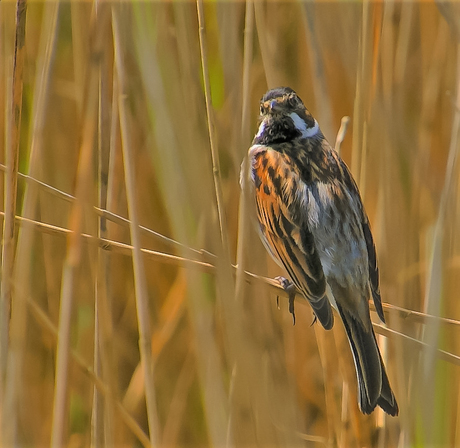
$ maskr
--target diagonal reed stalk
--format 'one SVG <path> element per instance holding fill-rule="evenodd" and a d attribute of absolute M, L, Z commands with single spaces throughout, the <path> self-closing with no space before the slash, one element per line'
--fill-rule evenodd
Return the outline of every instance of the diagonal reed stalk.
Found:
<path fill-rule="evenodd" d="M 435 322 L 451 328 L 456 328 L 460 327 L 460 321 L 455 319 L 446 318 L 432 315 L 382 302 L 384 312 L 397 316 L 405 322 L 420 323 Z M 214 273 L 216 268 L 212 263 L 199 261 L 165 253 L 142 248 L 141 252 L 150 259 L 155 260 L 185 268 L 199 270 L 203 272 Z M 131 256 L 133 246 L 109 239 L 99 238 L 83 233 L 81 236 L 86 243 L 95 245 L 109 251 L 127 256 Z M 47 234 L 64 237 L 70 234 L 71 230 L 20 217 L 16 217 L 18 227 L 25 226 L 35 228 L 39 231 Z M 288 298 L 286 291 L 273 279 L 257 275 L 253 273 L 245 271 L 244 274 L 246 283 L 263 283 L 269 286 L 270 290 L 273 294 Z M 371 310 L 375 310 L 373 303 L 370 303 Z M 4 212 L 0 212 L 0 216 L 4 216 Z M 300 292 L 296 294 L 301 298 Z M 234 265 L 235 274 L 237 269 Z"/>
<path fill-rule="evenodd" d="M 437 316 L 383 302 L 382 305 L 385 312 L 394 314 L 405 321 L 419 323 L 433 322 L 435 321 L 453 328 L 460 326 L 459 320 Z M 210 261 L 201 261 L 143 248 L 140 250 L 149 258 L 182 267 L 194 268 L 206 272 L 213 273 L 216 267 L 211 263 L 216 257 L 210 253 L 206 253 Z M 110 239 L 98 237 L 84 233 L 80 236 L 89 244 L 94 244 L 106 250 L 125 255 L 130 256 L 133 246 Z M 17 226 L 33 228 L 46 234 L 65 237 L 71 233 L 70 229 L 60 227 L 29 219 L 16 216 Z M 287 298 L 288 296 L 284 289 L 276 281 L 249 272 L 245 272 L 246 282 L 255 281 L 261 281 L 270 286 L 273 293 L 281 295 Z M 371 310 L 375 310 L 373 303 L 370 303 Z M 0 216 L 4 217 L 4 212 L 0 212 Z"/>
<path fill-rule="evenodd" d="M 152 432 L 158 443 L 173 446 L 239 445 L 264 446 L 336 445 L 354 447 L 458 446 L 459 438 L 460 307 L 455 298 L 460 285 L 458 151 L 458 45 L 460 10 L 455 2 L 366 2 L 200 2 L 138 2 L 115 5 L 124 82 L 118 86 L 114 57 L 114 34 L 107 21 L 96 33 L 91 16 L 113 7 L 103 2 L 27 2 L 26 55 L 24 59 L 20 149 L 15 202 L 11 196 L 11 161 L 13 81 L 16 2 L 3 2 L 0 11 L 0 145 L 5 151 L 0 166 L 5 207 L 0 211 L 3 228 L 15 226 L 16 252 L 4 245 L 3 272 L 13 254 L 13 277 L 2 277 L 3 289 L 12 288 L 11 321 L 2 316 L 0 343 L 2 371 L 1 388 L 2 445 L 51 444 L 109 446 L 114 444 L 152 446 Z M 298 300 L 297 324 L 293 328 L 284 303 L 278 312 L 274 299 L 286 293 L 266 275 L 282 274 L 252 235 L 238 182 L 239 166 L 255 129 L 257 101 L 268 86 L 288 85 L 299 91 L 326 132 L 341 117 L 350 114 L 353 138 L 337 136 L 345 161 L 351 161 L 373 228 L 380 263 L 383 304 L 388 328 L 375 324 L 390 380 L 402 412 L 397 420 L 377 412 L 368 417 L 357 411 L 353 360 L 338 336 L 309 326 L 310 309 Z M 136 195 L 143 207 L 128 207 L 121 142 L 136 171 Z M 152 327 L 141 331 L 134 300 L 127 300 L 139 287 L 150 300 L 145 315 L 152 316 Z M 149 379 L 154 379 L 159 428 L 149 431 L 145 405 Z M 137 335 L 143 331 L 150 338 L 155 377 L 144 374 L 146 346 L 137 347 Z M 143 258 L 146 282 L 142 278 L 137 259 Z M 9 324 L 10 343 L 8 357 L 4 345 Z M 102 153 L 110 136 L 110 160 Z M 59 289 L 62 285 L 61 314 L 58 322 Z M 133 283 L 133 259 L 136 264 L 136 288 Z M 14 214 L 6 201 L 19 207 Z M 236 253 L 237 267 L 229 262 Z"/>
<path fill-rule="evenodd" d="M 400 308 L 384 303 L 383 306 L 385 311 L 397 312 L 400 317 L 405 320 L 413 320 L 416 322 L 424 322 L 427 320 L 435 320 L 442 324 L 460 327 L 460 321 L 449 319 L 440 318 L 422 313 Z M 245 271 L 245 281 L 249 283 L 254 282 L 264 283 L 270 286 L 274 294 L 288 298 L 288 295 L 284 289 L 280 287 L 279 283 L 269 278 L 259 276 Z M 420 348 L 432 350 L 432 346 L 419 340 L 380 325 L 373 323 L 375 330 L 379 333 L 387 336 L 391 334 L 406 339 Z M 460 365 L 460 356 L 437 349 L 435 352 L 437 358 L 445 360 L 453 364 Z M 200 269 L 205 269 L 211 272 L 215 272 L 215 267 L 211 265 L 197 267 Z M 114 245 L 115 249 L 117 246 L 117 242 L 101 241 L 106 248 L 109 243 Z M 153 255 L 152 251 L 142 250 L 146 256 Z M 34 309 L 38 306 L 29 300 L 28 302 Z M 93 238 L 91 236 L 83 234 L 82 237 L 85 239 Z M 131 246 L 122 245 L 131 251 L 135 248 Z M 65 234 L 70 231 L 65 229 L 59 230 Z M 304 301 L 299 301 L 299 304 L 306 305 Z M 24 296 L 24 293 L 21 289 L 21 295 Z M 155 254 L 160 255 L 167 256 L 167 254 Z M 125 254 L 129 256 L 129 250 Z"/>
<path fill-rule="evenodd" d="M 215 255 L 203 250 L 197 250 L 189 247 L 175 240 L 144 226 L 140 225 L 139 228 L 142 233 L 166 244 L 176 251 L 184 251 L 192 257 L 199 258 L 208 258 L 215 259 Z M 18 178 L 23 180 L 29 185 L 40 187 L 46 192 L 68 203 L 72 203 L 76 199 L 72 194 L 67 193 L 28 175 L 18 172 Z M 106 209 L 97 206 L 93 206 L 94 213 L 100 218 L 128 228 L 131 222 L 126 218 L 110 211 L 112 202 L 108 200 Z M 0 164 L 0 171 L 7 172 L 6 165 Z M 110 158 L 111 164 L 115 157 L 111 154 Z M 113 165 L 109 170 L 109 173 L 113 173 Z M 108 175 L 109 181 L 113 176 L 113 174 Z M 114 148 L 115 143 L 111 143 L 111 149 Z M 112 122 L 112 129 L 116 129 L 116 127 Z M 113 189 L 108 185 L 109 192 Z"/>
<path fill-rule="evenodd" d="M 104 397 L 109 398 L 114 402 L 115 408 L 122 420 L 138 439 L 142 445 L 146 448 L 150 447 L 150 441 L 134 418 L 129 414 L 123 406 L 116 398 L 113 393 L 107 385 L 86 362 L 75 350 L 71 349 L 70 354 L 71 359 L 84 374 L 88 376 L 98 390 Z M 19 300 L 25 302 L 30 308 L 32 314 L 39 325 L 57 341 L 58 337 L 58 329 L 49 318 L 47 314 L 36 304 L 34 300 L 29 297 L 25 296 L 21 290 L 17 290 Z"/>

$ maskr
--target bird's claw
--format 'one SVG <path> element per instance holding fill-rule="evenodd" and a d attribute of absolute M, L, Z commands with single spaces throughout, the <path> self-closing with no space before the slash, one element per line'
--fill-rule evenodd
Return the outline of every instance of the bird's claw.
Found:
<path fill-rule="evenodd" d="M 289 301 L 289 311 L 291 314 L 293 318 L 293 325 L 295 325 L 295 316 L 294 303 L 295 297 L 297 290 L 295 286 L 292 282 L 285 278 L 281 276 L 279 276 L 274 279 L 279 282 L 280 286 L 288 293 Z M 277 299 L 278 309 L 279 307 L 279 298 L 277 295 Z"/>

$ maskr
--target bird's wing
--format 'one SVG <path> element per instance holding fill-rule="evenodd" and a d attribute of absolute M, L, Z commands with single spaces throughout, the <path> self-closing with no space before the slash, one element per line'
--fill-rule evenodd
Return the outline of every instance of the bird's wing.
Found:
<path fill-rule="evenodd" d="M 368 259 L 369 275 L 371 290 L 376 311 L 380 319 L 385 323 L 385 319 L 383 311 L 381 298 L 380 294 L 379 283 L 379 271 L 375 247 L 368 219 L 366 215 L 364 215 L 364 219 L 362 223 L 362 226 L 368 254 Z"/>
<path fill-rule="evenodd" d="M 360 204 L 359 217 L 366 245 L 368 257 L 369 283 L 376 311 L 380 319 L 385 322 L 379 286 L 379 271 L 375 247 L 368 218 L 364 210 L 358 188 L 345 163 L 341 160 L 341 172 L 343 179 L 343 183 L 345 184 L 350 195 L 355 198 L 355 203 Z"/>
<path fill-rule="evenodd" d="M 318 319 L 326 330 L 332 328 L 333 322 L 333 316 L 331 306 L 326 295 L 326 281 L 314 240 L 306 219 L 301 211 L 306 206 L 298 192 L 302 181 L 296 170 L 282 154 L 264 147 L 259 147 L 251 154 L 252 164 L 252 175 L 254 179 L 257 210 L 262 236 L 274 255 L 281 261 L 295 285 L 299 288 L 310 303 Z"/>

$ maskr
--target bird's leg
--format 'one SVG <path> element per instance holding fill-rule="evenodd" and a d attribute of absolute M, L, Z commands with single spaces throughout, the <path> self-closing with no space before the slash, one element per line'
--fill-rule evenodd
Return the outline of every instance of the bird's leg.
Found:
<path fill-rule="evenodd" d="M 293 320 L 293 325 L 295 325 L 295 313 L 294 308 L 295 292 L 293 292 L 293 293 L 289 295 L 289 312 L 291 313 Z"/>
<path fill-rule="evenodd" d="M 292 282 L 285 278 L 281 276 L 279 276 L 274 279 L 279 282 L 280 286 L 288 293 L 289 301 L 289 311 L 291 314 L 293 318 L 293 325 L 295 325 L 295 317 L 294 304 L 295 296 L 297 291 L 296 287 Z M 278 304 L 279 299 L 278 295 L 277 298 L 277 302 Z"/>

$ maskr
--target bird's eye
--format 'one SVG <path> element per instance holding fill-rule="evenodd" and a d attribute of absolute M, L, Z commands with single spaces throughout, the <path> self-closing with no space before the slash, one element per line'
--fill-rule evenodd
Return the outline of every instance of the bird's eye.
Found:
<path fill-rule="evenodd" d="M 260 114 L 263 115 L 266 111 L 266 109 L 262 103 L 260 106 Z"/>
<path fill-rule="evenodd" d="M 288 105 L 292 107 L 296 107 L 297 105 L 297 100 L 295 96 L 294 95 L 290 95 L 288 98 Z"/>

